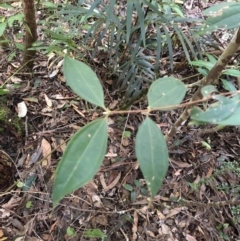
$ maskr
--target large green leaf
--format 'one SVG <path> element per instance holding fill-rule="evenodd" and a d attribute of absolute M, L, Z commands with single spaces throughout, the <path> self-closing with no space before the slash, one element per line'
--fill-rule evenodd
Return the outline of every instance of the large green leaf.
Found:
<path fill-rule="evenodd" d="M 84 63 L 74 59 L 72 59 L 67 56 L 66 55 L 64 59 L 63 70 L 64 76 L 68 84 L 74 92 L 84 99 L 91 103 L 100 107 L 105 108 L 104 103 L 104 95 L 102 87 L 99 80 L 97 76 L 92 70 L 91 68 Z"/>
<path fill-rule="evenodd" d="M 202 67 L 208 68 L 207 69 L 209 70 L 213 68 L 214 64 L 210 62 L 201 60 L 196 60 L 198 61 L 192 61 L 189 63 L 195 66 Z"/>
<path fill-rule="evenodd" d="M 164 78 L 160 78 L 155 81 L 150 87 L 149 91 L 148 92 L 148 97 L 149 107 L 152 108 L 161 107 L 165 107 L 180 104 L 183 99 L 186 93 L 187 89 L 185 85 L 179 80 L 175 78 L 171 77 L 166 77 Z M 172 108 L 167 108 L 164 110 L 170 109 Z"/>
<path fill-rule="evenodd" d="M 203 27 L 200 31 L 201 34 L 207 32 L 211 32 L 217 29 L 222 28 L 226 29 L 235 28 L 239 27 L 240 17 L 240 13 L 239 15 L 240 9 L 240 3 L 232 3 L 228 2 L 230 3 L 221 3 L 209 8 L 203 12 L 204 14 L 209 16 L 205 21 L 205 23 Z"/>
<path fill-rule="evenodd" d="M 224 70 L 222 73 L 222 74 L 227 75 L 233 76 L 236 77 L 240 77 L 240 71 L 236 69 L 226 69 L 228 70 Z"/>
<path fill-rule="evenodd" d="M 211 85 L 207 85 L 203 87 L 202 88 L 201 90 L 202 96 L 207 98 L 211 96 L 213 92 L 218 92 L 218 91 L 215 86 Z"/>
<path fill-rule="evenodd" d="M 223 120 L 218 122 L 217 124 L 221 125 L 236 126 L 240 126 L 240 105 L 239 103 L 237 107 L 234 112 L 234 113 L 227 118 Z"/>
<path fill-rule="evenodd" d="M 136 155 L 142 172 L 147 182 L 152 198 L 156 195 L 160 188 L 166 175 L 168 168 L 169 163 L 168 158 L 168 151 L 165 139 L 162 133 L 156 124 L 148 117 L 144 121 L 140 126 L 136 138 Z"/>
<path fill-rule="evenodd" d="M 222 85 L 223 83 L 223 88 L 228 91 L 231 92 L 237 91 L 237 90 L 233 84 L 229 81 L 224 79 L 221 79 Z"/>
<path fill-rule="evenodd" d="M 2 36 L 6 28 L 7 24 L 6 22 L 2 22 L 1 24 L 0 22 L 0 36 Z"/>
<path fill-rule="evenodd" d="M 217 95 L 219 96 L 215 96 L 215 99 L 219 101 L 211 105 L 210 106 L 206 111 L 202 111 L 201 109 L 197 107 L 193 107 L 191 111 L 191 118 L 196 121 L 201 122 L 215 124 L 219 124 L 221 123 L 235 113 L 240 101 L 239 95 L 237 95 L 231 98 L 226 98 L 228 97 Z"/>
<path fill-rule="evenodd" d="M 107 122 L 106 118 L 102 119 L 99 119 L 92 122 L 85 126 L 76 133 L 70 140 L 58 166 L 56 172 L 56 176 L 53 188 L 53 200 L 54 206 L 66 195 L 81 187 L 91 180 L 94 176 L 98 170 L 104 158 L 106 152 L 107 144 Z"/>

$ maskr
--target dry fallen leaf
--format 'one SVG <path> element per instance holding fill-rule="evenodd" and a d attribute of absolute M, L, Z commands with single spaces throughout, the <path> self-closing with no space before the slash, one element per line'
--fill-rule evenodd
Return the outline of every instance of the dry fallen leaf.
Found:
<path fill-rule="evenodd" d="M 17 109 L 18 113 L 18 117 L 21 117 L 19 118 L 24 117 L 25 117 L 27 113 L 27 107 L 24 101 L 23 101 L 19 103 L 18 102 Z"/>
<path fill-rule="evenodd" d="M 49 142 L 44 138 L 43 138 L 41 143 L 42 153 L 44 158 L 46 158 L 46 159 L 45 163 L 44 161 L 42 165 L 44 166 L 48 165 L 49 166 L 51 162 L 51 146 Z"/>
<path fill-rule="evenodd" d="M 134 212 L 133 218 L 134 220 L 132 228 L 133 236 L 132 240 L 137 240 L 138 235 L 137 234 L 138 220 L 138 214 L 136 210 Z"/>
<path fill-rule="evenodd" d="M 0 219 L 3 219 L 10 216 L 10 212 L 6 210 L 1 208 L 0 211 Z"/>
<path fill-rule="evenodd" d="M 175 208 L 170 210 L 170 212 L 166 215 L 166 219 L 171 217 L 174 216 L 180 212 L 181 212 L 182 208 L 180 206 L 179 208 Z"/>
<path fill-rule="evenodd" d="M 188 234 L 187 233 L 185 237 L 187 241 L 197 241 L 194 237 Z"/>
<path fill-rule="evenodd" d="M 51 108 L 52 106 L 52 102 L 50 98 L 49 100 L 49 98 L 45 93 L 44 96 L 47 106 Z"/>

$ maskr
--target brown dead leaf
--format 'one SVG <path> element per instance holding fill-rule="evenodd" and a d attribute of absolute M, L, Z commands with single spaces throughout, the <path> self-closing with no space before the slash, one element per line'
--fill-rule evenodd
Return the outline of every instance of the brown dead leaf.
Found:
<path fill-rule="evenodd" d="M 132 240 L 134 240 L 132 241 L 137 240 L 138 235 L 137 234 L 138 220 L 138 214 L 136 210 L 134 211 L 133 220 L 133 224 L 132 229 L 133 235 Z"/>
<path fill-rule="evenodd" d="M 18 206 L 20 202 L 22 199 L 22 197 L 19 197 L 15 195 L 13 195 L 9 201 L 1 206 L 3 208 L 10 210 L 14 207 Z"/>
<path fill-rule="evenodd" d="M 192 166 L 192 165 L 185 162 L 177 161 L 176 161 L 171 158 L 170 159 L 169 158 L 170 162 L 174 163 L 176 165 L 181 168 L 188 168 Z"/>
<path fill-rule="evenodd" d="M 31 102 L 38 103 L 38 99 L 34 97 L 27 97 L 22 99 L 25 101 Z"/>
<path fill-rule="evenodd" d="M 47 105 L 47 106 L 51 108 L 52 107 L 52 103 L 51 98 L 50 100 L 46 94 L 44 94 L 45 101 Z"/>
<path fill-rule="evenodd" d="M 185 237 L 187 241 L 197 241 L 194 237 L 188 234 L 187 233 Z"/>
<path fill-rule="evenodd" d="M 123 137 L 122 142 L 121 144 L 126 147 L 127 146 L 129 145 L 129 139 L 128 138 L 124 138 Z"/>
<path fill-rule="evenodd" d="M 0 212 L 0 219 L 3 219 L 10 216 L 10 212 L 5 209 L 2 209 L 1 207 Z"/>
<path fill-rule="evenodd" d="M 163 213 L 158 210 L 157 211 L 157 215 L 160 220 L 165 220 L 166 218 L 164 214 L 163 216 Z"/>
<path fill-rule="evenodd" d="M 92 198 L 91 196 L 92 200 L 94 206 L 99 208 L 102 207 L 101 197 L 100 199 L 99 195 L 94 194 L 93 196 L 92 194 Z"/>
<path fill-rule="evenodd" d="M 105 82 L 110 85 L 114 84 L 113 83 L 113 80 L 111 79 L 107 80 Z"/>
<path fill-rule="evenodd" d="M 96 224 L 99 224 L 104 226 L 108 226 L 109 224 L 108 220 L 106 216 L 102 214 L 98 215 L 94 218 Z"/>
<path fill-rule="evenodd" d="M 41 144 L 42 152 L 43 156 L 46 160 L 43 161 L 42 166 L 46 166 L 46 165 L 50 166 L 51 162 L 51 146 L 49 142 L 44 138 L 43 137 Z"/>
<path fill-rule="evenodd" d="M 182 208 L 180 206 L 179 208 L 175 208 L 170 210 L 170 212 L 166 215 L 166 219 L 171 217 L 174 216 L 180 212 L 181 212 Z"/>
<path fill-rule="evenodd" d="M 119 102 L 120 101 L 115 100 L 114 101 L 110 103 L 109 108 L 111 110 L 115 109 Z"/>
<path fill-rule="evenodd" d="M 174 174 L 174 176 L 178 176 L 182 174 L 181 173 L 182 169 L 178 169 Z"/>
<path fill-rule="evenodd" d="M 206 185 L 203 183 L 200 188 L 199 193 L 199 199 L 202 200 L 203 199 L 203 195 L 204 195 L 206 189 Z"/>
<path fill-rule="evenodd" d="M 104 178 L 104 174 L 102 172 L 100 175 L 100 181 L 102 186 L 105 191 L 107 191 L 111 189 L 117 185 L 121 177 L 121 172 L 119 172 L 117 176 L 113 182 L 111 182 L 108 186 L 106 183 Z"/>
<path fill-rule="evenodd" d="M 9 239 L 6 237 L 0 237 L 0 241 L 3 241 Z"/>
<path fill-rule="evenodd" d="M 214 168 L 212 167 L 210 167 L 207 173 L 206 178 L 210 178 L 214 170 Z"/>

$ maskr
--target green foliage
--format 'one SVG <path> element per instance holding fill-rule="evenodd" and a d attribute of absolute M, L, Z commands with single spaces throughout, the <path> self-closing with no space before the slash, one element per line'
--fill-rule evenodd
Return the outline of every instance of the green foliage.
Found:
<path fill-rule="evenodd" d="M 92 71 L 90 67 L 83 63 L 70 58 L 66 56 L 64 61 L 63 72 L 68 84 L 74 92 L 84 99 L 93 104 L 103 108 L 105 109 L 104 102 L 104 95 L 102 87 L 100 82 L 98 79 L 97 75 Z"/>
<path fill-rule="evenodd" d="M 207 9 L 202 13 L 207 16 L 208 16 L 200 32 L 198 32 L 202 34 L 207 32 L 211 32 L 220 28 L 230 29 L 239 27 L 240 17 L 239 13 L 240 9 L 240 3 L 238 2 L 223 2 L 211 7 Z"/>
<path fill-rule="evenodd" d="M 56 171 L 56 176 L 53 188 L 53 199 L 54 207 L 65 196 L 90 181 L 98 170 L 103 160 L 107 145 L 107 118 L 102 118 L 91 122 L 77 132 L 70 140 L 59 164 Z M 142 171 L 147 183 L 152 198 L 155 196 L 162 184 L 168 168 L 168 152 L 166 142 L 162 133 L 158 126 L 148 117 L 147 117 L 139 128 L 136 139 L 136 154 Z M 74 91 L 90 102 L 105 109 L 107 116 L 112 113 L 104 107 L 103 99 L 103 91 L 100 85 L 100 82 L 94 73 L 87 65 L 65 56 L 64 63 L 64 74 L 68 84 L 72 87 Z M 150 89 L 148 94 L 149 104 L 148 110 L 151 111 L 153 107 L 160 107 L 172 104 L 179 104 L 186 92 L 186 88 L 182 82 L 174 78 L 164 78 L 156 81 L 153 85 L 158 91 L 161 86 L 168 97 L 172 99 L 172 102 L 167 101 L 167 99 L 162 97 L 162 92 L 156 93 L 154 89 Z M 180 96 L 174 101 L 176 94 Z M 167 86 L 163 87 L 163 82 Z M 170 90 L 174 87 L 172 93 Z"/>
<path fill-rule="evenodd" d="M 208 109 L 204 111 L 197 107 L 194 107 L 191 111 L 191 118 L 195 121 L 222 125 L 223 121 L 232 116 L 237 116 L 240 112 L 236 113 L 238 107 L 240 102 L 239 95 L 236 95 L 231 98 L 228 98 L 224 96 L 219 95 L 215 95 L 214 98 L 217 102 L 213 104 L 209 105 Z M 230 120 L 227 125 L 232 125 Z"/>
<path fill-rule="evenodd" d="M 159 189 L 162 184 L 168 169 L 168 151 L 165 139 L 158 126 L 148 117 L 147 117 L 140 126 L 136 138 L 136 155 L 145 179 L 146 179 L 152 198 L 156 195 Z"/>
<path fill-rule="evenodd" d="M 76 236 L 74 228 L 70 227 L 68 227 L 66 231 L 68 236 L 71 237 L 72 237 Z"/>
<path fill-rule="evenodd" d="M 54 52 L 60 53 L 65 48 L 73 50 L 83 59 L 82 53 L 78 50 L 78 45 L 83 49 L 87 49 L 90 53 L 90 57 L 94 58 L 99 51 L 106 52 L 108 57 L 103 61 L 106 66 L 108 76 L 118 76 L 113 83 L 114 88 L 121 90 L 125 90 L 125 95 L 122 102 L 122 108 L 127 108 L 131 103 L 146 93 L 142 88 L 143 85 L 149 85 L 159 76 L 160 60 L 163 55 L 169 56 L 171 70 L 173 70 L 173 59 L 174 51 L 182 47 L 188 60 L 196 59 L 200 49 L 197 39 L 193 43 L 189 39 L 189 35 L 193 37 L 190 30 L 186 35 L 182 30 L 179 23 L 197 21 L 201 20 L 184 18 L 181 6 L 177 5 L 174 1 L 166 0 L 162 2 L 145 0 L 137 0 L 127 1 L 126 9 L 123 13 L 121 4 L 115 0 L 110 0 L 107 4 L 103 1 L 80 0 L 77 5 L 73 5 L 68 3 L 55 5 L 50 8 L 51 15 L 39 22 L 45 26 L 45 32 L 54 41 L 46 46 L 42 41 L 35 44 L 34 49 L 39 50 L 45 50 L 45 53 Z"/>
<path fill-rule="evenodd" d="M 9 93 L 9 90 L 4 88 L 0 86 L 0 96 L 5 95 Z"/>
<path fill-rule="evenodd" d="M 191 64 L 202 68 L 207 73 L 216 64 L 216 59 L 212 55 L 207 55 L 209 62 L 197 60 L 193 46 L 176 24 L 179 20 L 188 21 L 172 14 L 167 5 L 162 8 L 152 2 L 144 0 L 127 2 L 126 18 L 115 15 L 116 0 L 111 0 L 108 6 L 101 1 L 97 0 L 85 7 L 81 6 L 84 1 L 79 2 L 80 12 L 76 12 L 77 8 L 71 6 L 65 16 L 75 16 L 74 19 L 80 18 L 79 24 L 84 27 L 87 33 L 84 37 L 84 42 L 93 41 L 95 45 L 92 52 L 92 58 L 99 49 L 109 52 L 109 58 L 106 64 L 115 73 L 120 72 L 119 80 L 114 84 L 121 89 L 126 88 L 125 99 L 137 99 L 141 92 L 142 83 L 151 83 L 155 78 L 155 72 L 158 68 L 160 57 L 164 48 L 168 48 L 170 63 L 171 67 L 173 63 L 173 47 L 172 40 L 177 37 L 182 45 L 188 59 L 190 62 L 190 55 L 186 53 L 190 50 L 196 61 L 192 61 Z M 104 104 L 104 94 L 100 82 L 95 73 L 85 64 L 65 56 L 64 63 L 64 75 L 68 84 L 76 94 L 93 104 L 104 109 L 106 118 L 96 120 L 90 123 L 77 132 L 71 139 L 57 168 L 53 191 L 53 199 L 54 207 L 66 195 L 87 183 L 95 174 L 103 161 L 107 145 L 107 117 L 118 112 L 107 110 Z M 187 88 L 181 81 L 172 77 L 158 79 L 152 83 L 147 95 L 149 104 L 146 114 L 146 118 L 140 126 L 136 138 L 135 151 L 141 170 L 146 181 L 152 198 L 156 195 L 164 180 L 168 167 L 168 153 L 166 141 L 160 129 L 149 117 L 150 112 L 156 110 L 164 111 L 172 109 L 174 105 L 180 104 L 186 94 Z M 195 106 L 191 112 L 191 117 L 196 124 L 208 123 L 226 125 L 240 125 L 240 115 L 239 94 L 229 97 L 215 94 L 217 90 L 214 86 L 207 86 L 202 89 L 203 97 L 214 100 L 203 110 Z M 156 64 L 151 61 L 152 56 L 148 56 L 143 52 L 151 47 L 157 51 Z M 156 35 L 152 36 L 146 35 L 148 27 L 154 22 L 156 29 Z M 233 68 L 222 73 L 226 75 L 238 76 L 239 72 Z M 235 89 L 229 83 L 223 80 L 226 89 Z M 108 35 L 105 45 L 101 45 L 104 35 Z M 133 24 L 131 19 L 134 14 L 138 15 Z M 168 29 L 174 29 L 175 35 L 170 35 Z M 105 29 L 100 27 L 105 23 Z M 127 185 L 125 188 L 132 189 Z"/>
<path fill-rule="evenodd" d="M 194 66 L 201 67 L 197 69 L 199 70 L 198 71 L 205 76 L 209 73 L 209 71 L 213 68 L 217 61 L 214 56 L 210 55 L 211 54 L 206 54 L 208 58 L 209 61 L 203 60 L 190 61 L 190 64 Z M 227 75 L 235 77 L 240 77 L 240 71 L 237 69 L 227 69 L 223 71 L 222 70 L 222 75 Z M 202 72 L 204 68 L 207 71 Z"/>
<path fill-rule="evenodd" d="M 0 14 L 0 44 L 3 48 L 7 48 L 11 46 L 11 53 L 9 54 L 8 61 L 10 61 L 12 56 L 15 56 L 16 53 L 15 48 L 22 50 L 19 47 L 23 45 L 17 42 L 19 41 L 15 41 L 15 43 L 11 43 L 9 36 L 7 33 L 11 27 L 12 31 L 13 32 L 14 32 L 13 29 L 23 24 L 23 20 L 24 16 L 22 13 L 12 13 L 11 15 L 11 10 L 15 10 L 14 9 L 11 5 L 5 4 L 0 4 L 1 7 L 9 10 L 9 12 L 8 16 L 1 16 Z M 20 39 L 19 38 L 20 35 L 22 38 L 22 33 L 17 33 L 19 34 L 15 34 L 14 39 L 16 40 Z"/>
<path fill-rule="evenodd" d="M 167 110 L 172 109 L 168 106 L 172 106 L 177 104 L 181 102 L 183 99 L 186 93 L 187 89 L 185 85 L 180 81 L 179 80 L 172 77 L 164 77 L 166 78 L 161 78 L 156 80 L 150 87 L 149 91 L 148 92 L 148 100 L 150 108 L 161 107 L 169 107 L 165 109 Z"/>
<path fill-rule="evenodd" d="M 89 229 L 84 232 L 84 236 L 88 238 L 101 238 L 102 240 L 107 237 L 100 229 Z"/>
<path fill-rule="evenodd" d="M 107 118 L 102 118 L 104 119 L 99 119 L 89 123 L 89 124 L 82 128 L 73 136 L 69 142 L 67 147 L 63 155 L 56 171 L 56 176 L 53 188 L 53 200 L 54 206 L 66 195 L 81 187 L 93 178 L 102 163 L 104 156 L 106 152 L 107 142 Z"/>
<path fill-rule="evenodd" d="M 79 95 L 91 103 L 97 105 L 105 110 L 106 117 L 91 122 L 77 132 L 70 140 L 56 171 L 56 176 L 53 188 L 53 199 L 54 207 L 66 195 L 81 187 L 91 180 L 97 171 L 103 161 L 107 146 L 107 116 L 115 113 L 105 108 L 104 101 L 103 90 L 95 73 L 85 64 L 65 56 L 64 63 L 64 75 L 69 86 Z M 158 110 L 164 111 L 171 109 L 182 101 L 186 93 L 187 89 L 185 85 L 177 79 L 172 77 L 157 79 L 150 87 L 147 95 L 149 104 L 147 111 L 147 117 L 140 126 L 136 138 L 136 144 L 135 148 L 136 154 L 141 170 L 146 181 L 152 198 L 156 195 L 165 177 L 168 167 L 168 151 L 165 139 L 160 129 L 148 116 L 151 111 Z M 191 116 L 195 123 L 201 124 L 206 123 L 233 125 L 240 124 L 240 115 L 239 94 L 229 98 L 221 95 L 213 95 L 218 90 L 213 86 L 206 86 L 202 89 L 202 93 L 205 98 L 212 98 L 215 102 L 204 111 L 197 107 L 194 107 L 191 112 Z M 232 85 L 228 85 L 229 89 L 233 89 Z"/>
<path fill-rule="evenodd" d="M 33 205 L 32 201 L 27 201 L 26 205 L 25 205 L 27 209 L 30 209 Z"/>

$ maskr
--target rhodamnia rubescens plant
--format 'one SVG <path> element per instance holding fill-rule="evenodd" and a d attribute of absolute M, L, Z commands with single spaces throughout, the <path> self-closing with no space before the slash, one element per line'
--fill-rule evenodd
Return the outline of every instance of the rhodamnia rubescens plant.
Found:
<path fill-rule="evenodd" d="M 89 123 L 74 134 L 69 142 L 65 151 L 57 167 L 55 180 L 53 188 L 53 199 L 54 207 L 66 195 L 83 186 L 94 177 L 102 163 L 107 149 L 108 131 L 108 116 L 115 114 L 131 113 L 131 111 L 111 111 L 104 105 L 104 93 L 97 75 L 84 63 L 66 56 L 64 60 L 63 70 L 66 81 L 73 91 L 81 97 L 92 104 L 102 108 L 104 111 L 104 116 Z M 147 95 L 148 105 L 147 110 L 139 110 L 139 113 L 145 114 L 146 118 L 139 127 L 136 137 L 135 151 L 140 168 L 147 183 L 151 198 L 155 196 L 160 188 L 167 172 L 169 163 L 168 158 L 168 148 L 163 134 L 158 126 L 149 116 L 150 112 L 158 110 L 163 111 L 170 110 L 177 107 L 183 100 L 187 90 L 186 86 L 182 81 L 172 77 L 164 77 L 156 80 L 150 87 Z M 217 94 L 217 89 L 213 86 L 209 85 L 202 88 L 203 99 L 195 103 L 210 100 L 215 101 L 209 105 L 207 109 L 203 110 L 197 107 L 193 108 L 191 114 L 192 119 L 195 124 L 207 123 L 229 125 L 240 125 L 240 96 L 237 91 L 230 97 Z"/>
<path fill-rule="evenodd" d="M 104 95 L 102 87 L 99 80 L 94 72 L 84 63 L 65 56 L 63 70 L 67 83 L 75 93 L 87 101 L 103 109 L 105 116 L 89 123 L 78 131 L 70 140 L 57 168 L 55 180 L 53 188 L 53 200 L 54 206 L 66 195 L 81 187 L 93 178 L 103 161 L 107 149 L 108 129 L 108 116 L 115 112 L 108 110 L 104 103 Z M 146 117 L 140 126 L 136 138 L 136 146 L 135 144 L 136 155 L 142 172 L 147 182 L 150 193 L 152 198 L 156 195 L 165 177 L 168 167 L 168 151 L 165 139 L 157 124 L 149 117 L 149 113 L 160 108 L 163 110 L 170 110 L 169 106 L 177 105 L 182 101 L 187 90 L 186 86 L 179 80 L 167 77 L 155 81 L 150 88 L 147 95 L 149 106 L 145 111 Z"/>
<path fill-rule="evenodd" d="M 55 180 L 53 188 L 53 201 L 54 207 L 66 195 L 81 187 L 93 178 L 102 163 L 107 148 L 108 132 L 107 120 L 109 115 L 123 113 L 120 111 L 112 111 L 108 110 L 104 103 L 104 95 L 102 87 L 99 80 L 94 72 L 86 64 L 70 58 L 66 56 L 64 60 L 64 76 L 68 84 L 76 94 L 92 104 L 102 108 L 105 116 L 91 122 L 79 130 L 70 140 L 57 168 Z M 147 94 L 148 106 L 146 110 L 139 110 L 139 113 L 145 114 L 146 118 L 140 126 L 136 138 L 135 151 L 142 172 L 147 182 L 151 197 L 152 199 L 156 194 L 161 186 L 167 172 L 168 166 L 168 151 L 165 139 L 160 129 L 149 116 L 150 112 L 155 110 L 166 111 L 177 107 L 176 105 L 180 104 L 186 94 L 187 88 L 182 81 L 172 77 L 166 77 L 155 80 L 149 89 Z M 209 56 L 209 61 L 213 63 L 212 68 L 206 78 L 201 89 L 201 95 L 203 99 L 194 99 L 181 107 L 194 106 L 191 110 L 192 123 L 197 124 L 201 124 L 208 123 L 218 125 L 240 125 L 240 97 L 239 92 L 230 82 L 222 81 L 225 89 L 230 92 L 224 94 L 219 94 L 215 86 L 208 84 L 214 84 L 220 75 L 236 75 L 236 70 L 230 70 L 223 72 L 225 67 L 222 63 L 227 63 L 235 52 L 239 43 L 240 28 L 228 47 L 217 62 Z M 229 15 L 228 11 L 235 11 L 233 7 L 224 11 L 218 11 L 217 20 L 220 15 L 227 22 L 229 22 Z M 196 106 L 199 102 L 207 101 L 203 109 Z M 202 66 L 202 62 L 191 62 L 197 66 L 208 68 L 208 65 Z M 207 25 L 205 31 L 209 31 L 210 27 Z M 126 111 L 124 113 L 132 113 Z"/>

